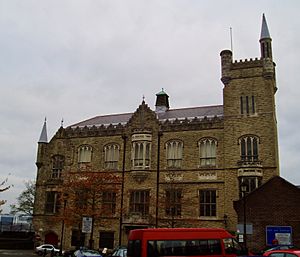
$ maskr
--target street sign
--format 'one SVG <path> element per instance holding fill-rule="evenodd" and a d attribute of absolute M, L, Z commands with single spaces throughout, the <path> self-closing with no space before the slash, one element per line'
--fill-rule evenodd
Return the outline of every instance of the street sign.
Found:
<path fill-rule="evenodd" d="M 92 229 L 92 218 L 90 217 L 83 217 L 82 222 L 82 233 L 91 233 Z"/>
<path fill-rule="evenodd" d="M 246 224 L 246 234 L 248 235 L 252 235 L 253 233 L 253 224 Z M 237 224 L 237 231 L 239 231 L 239 233 L 244 234 L 244 224 Z"/>
<path fill-rule="evenodd" d="M 268 245 L 272 245 L 272 241 L 275 240 L 277 241 L 279 245 L 291 245 L 292 243 L 292 227 L 290 226 L 266 226 L 266 244 Z"/>

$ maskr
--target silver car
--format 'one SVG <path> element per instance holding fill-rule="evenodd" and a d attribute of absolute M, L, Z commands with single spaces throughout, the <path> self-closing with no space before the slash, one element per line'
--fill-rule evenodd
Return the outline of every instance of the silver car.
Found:
<path fill-rule="evenodd" d="M 46 253 L 50 253 L 52 252 L 55 254 L 53 255 L 58 255 L 60 250 L 55 247 L 51 244 L 45 244 L 38 246 L 35 248 L 35 252 L 39 255 L 43 255 L 46 251 Z"/>

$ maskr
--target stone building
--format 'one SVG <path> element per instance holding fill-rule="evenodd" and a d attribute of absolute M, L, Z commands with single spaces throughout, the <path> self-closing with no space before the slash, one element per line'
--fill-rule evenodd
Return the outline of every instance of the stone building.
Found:
<path fill-rule="evenodd" d="M 248 60 L 234 61 L 230 50 L 221 51 L 221 80 L 223 84 L 223 105 L 174 109 L 170 108 L 168 94 L 163 90 L 156 94 L 155 111 L 143 101 L 133 113 L 99 116 L 83 121 L 65 128 L 60 127 L 52 139 L 48 142 L 45 122 L 38 145 L 37 166 L 36 195 L 34 213 L 34 226 L 44 242 L 58 244 L 62 241 L 63 248 L 69 248 L 81 245 L 112 248 L 117 245 L 125 244 L 129 230 L 144 227 L 222 227 L 236 232 L 237 216 L 232 203 L 240 197 L 240 183 L 246 183 L 249 192 L 279 173 L 277 126 L 274 96 L 277 90 L 275 76 L 275 65 L 272 58 L 272 44 L 265 18 L 263 15 L 259 44 L 262 57 Z M 91 233 L 81 233 L 86 224 L 70 224 L 64 219 L 54 221 L 71 204 L 63 190 L 69 187 L 64 183 L 66 179 L 79 174 L 92 174 L 113 174 L 119 179 L 109 184 L 115 184 L 118 190 L 111 192 L 107 191 L 104 184 L 96 200 L 98 205 L 106 208 L 105 216 L 100 210 L 97 217 L 93 219 Z"/>

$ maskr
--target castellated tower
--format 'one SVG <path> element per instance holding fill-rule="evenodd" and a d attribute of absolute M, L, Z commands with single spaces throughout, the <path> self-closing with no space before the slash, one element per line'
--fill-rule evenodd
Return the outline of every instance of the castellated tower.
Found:
<path fill-rule="evenodd" d="M 223 50 L 221 53 L 221 69 L 222 75 L 221 80 L 224 84 L 223 93 L 224 123 L 224 167 L 225 177 L 230 178 L 233 174 L 239 178 L 236 181 L 238 187 L 241 183 L 246 183 L 250 191 L 275 175 L 279 175 L 278 147 L 277 132 L 277 125 L 275 107 L 275 94 L 277 90 L 275 76 L 275 64 L 272 58 L 272 52 L 271 39 L 264 14 L 263 14 L 260 42 L 261 56 L 262 57 L 248 60 L 233 61 L 231 50 Z"/>

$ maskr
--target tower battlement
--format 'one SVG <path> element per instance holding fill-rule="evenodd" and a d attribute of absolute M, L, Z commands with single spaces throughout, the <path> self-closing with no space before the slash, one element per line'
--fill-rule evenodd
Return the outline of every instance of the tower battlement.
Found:
<path fill-rule="evenodd" d="M 257 75 L 262 74 L 263 77 L 269 79 L 275 79 L 275 64 L 272 58 L 272 46 L 271 44 L 272 40 L 268 29 L 266 20 L 264 14 L 263 16 L 261 32 L 261 36 L 259 42 L 260 43 L 261 57 L 259 58 L 242 59 L 233 61 L 232 52 L 231 50 L 224 50 L 220 53 L 221 59 L 221 69 L 222 73 L 221 76 L 221 80 L 226 87 L 234 77 L 241 77 L 249 76 L 253 76 L 254 72 Z M 238 72 L 239 68 L 241 70 L 250 69 L 254 69 L 251 71 L 249 70 L 245 72 Z"/>
<path fill-rule="evenodd" d="M 236 60 L 231 64 L 231 69 L 237 69 L 250 68 L 263 67 L 264 63 L 262 58 L 252 58 L 248 59 L 244 59 Z"/>

